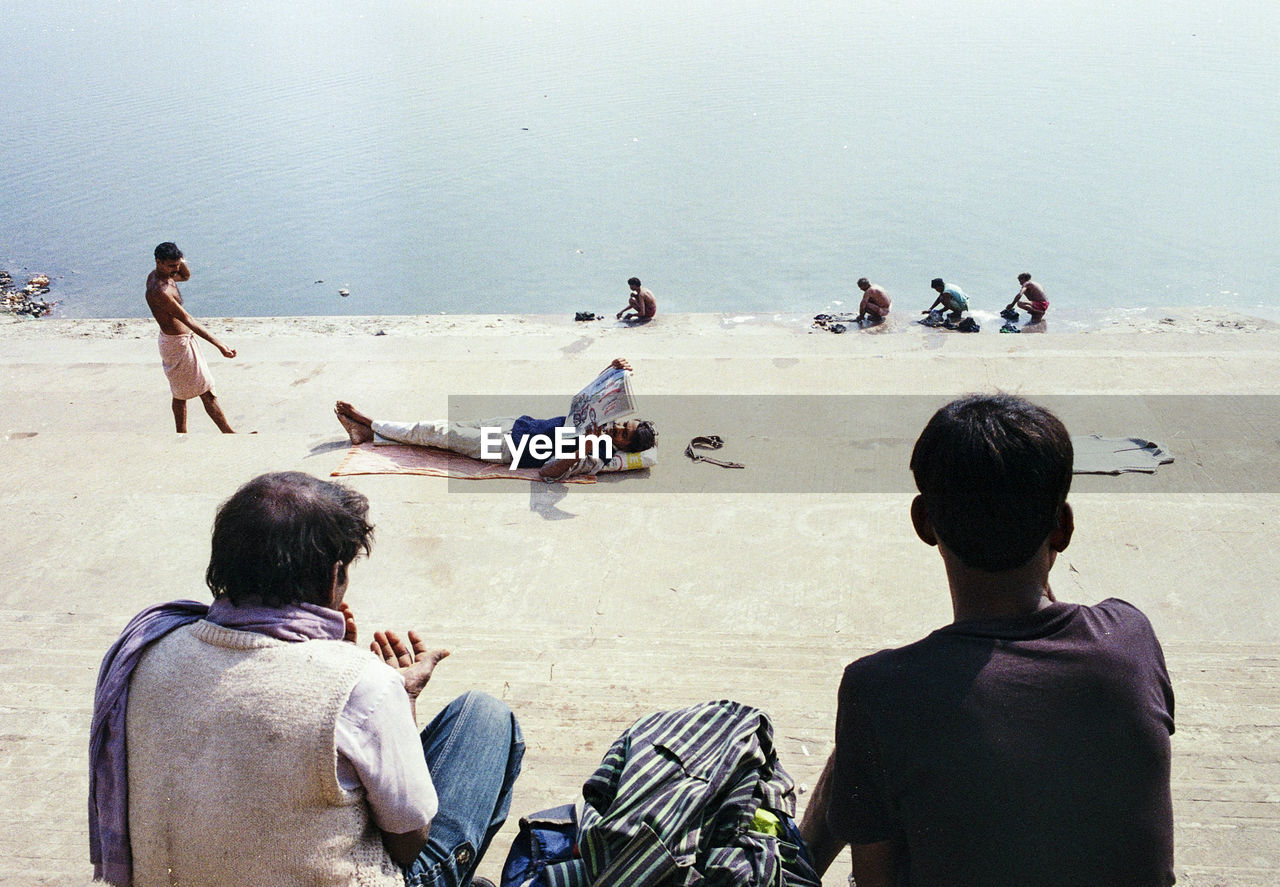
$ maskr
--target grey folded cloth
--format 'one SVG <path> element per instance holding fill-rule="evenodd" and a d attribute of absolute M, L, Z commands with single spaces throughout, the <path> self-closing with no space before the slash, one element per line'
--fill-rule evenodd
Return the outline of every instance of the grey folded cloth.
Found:
<path fill-rule="evenodd" d="M 1137 437 L 1111 438 L 1095 434 L 1071 437 L 1074 453 L 1073 474 L 1105 474 L 1114 475 L 1127 472 L 1154 473 L 1159 465 L 1172 463 L 1175 457 L 1160 444 Z"/>

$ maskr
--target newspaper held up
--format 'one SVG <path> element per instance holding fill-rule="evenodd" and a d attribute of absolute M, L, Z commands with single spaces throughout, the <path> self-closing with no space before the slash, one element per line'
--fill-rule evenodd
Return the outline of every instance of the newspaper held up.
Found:
<path fill-rule="evenodd" d="M 610 422 L 630 415 L 636 411 L 630 383 L 630 373 L 617 367 L 610 366 L 588 385 L 572 398 L 569 415 L 570 423 L 580 432 L 598 429 Z"/>

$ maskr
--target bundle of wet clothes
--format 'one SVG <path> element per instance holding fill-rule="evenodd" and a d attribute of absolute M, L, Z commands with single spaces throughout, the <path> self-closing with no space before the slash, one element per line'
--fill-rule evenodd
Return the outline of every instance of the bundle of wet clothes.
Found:
<path fill-rule="evenodd" d="M 855 313 L 840 313 L 834 314 L 822 313 L 814 316 L 813 321 L 813 327 L 837 334 L 843 333 L 847 330 L 849 325 L 868 326 L 882 322 L 883 318 L 872 315 L 867 315 L 860 321 Z"/>
<path fill-rule="evenodd" d="M 980 326 L 973 317 L 963 318 L 957 322 L 949 318 L 942 309 L 934 309 L 925 317 L 918 322 L 929 327 L 939 327 L 960 332 L 975 333 L 980 331 Z"/>

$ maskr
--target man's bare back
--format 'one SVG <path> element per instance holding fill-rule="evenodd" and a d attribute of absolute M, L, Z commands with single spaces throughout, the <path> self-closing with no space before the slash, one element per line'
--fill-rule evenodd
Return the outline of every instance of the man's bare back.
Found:
<path fill-rule="evenodd" d="M 1042 287 L 1033 281 L 1027 281 L 1021 288 L 1018 295 L 1024 297 L 1033 302 L 1044 301 L 1048 301 L 1045 292 Z"/>
<path fill-rule="evenodd" d="M 867 304 L 873 304 L 887 311 L 890 306 L 890 300 L 887 294 L 883 289 L 876 285 L 873 285 L 865 291 L 864 296 Z"/>
<path fill-rule="evenodd" d="M 1036 323 L 1043 319 L 1045 314 L 1049 307 L 1048 299 L 1043 288 L 1032 280 L 1029 273 L 1023 272 L 1017 278 L 1020 285 L 1020 289 L 1002 314 L 1011 311 L 1016 307 L 1029 312 L 1032 322 Z"/>
<path fill-rule="evenodd" d="M 631 291 L 629 298 L 628 305 L 618 312 L 616 318 L 626 320 L 648 320 L 656 317 L 656 299 L 652 292 L 642 286 L 639 278 L 632 278 L 627 281 Z M 627 314 L 632 310 L 635 314 Z"/>
<path fill-rule="evenodd" d="M 871 283 L 866 278 L 862 278 L 856 284 L 863 294 L 860 303 L 857 321 L 860 322 L 869 315 L 871 319 L 877 321 L 885 317 L 890 312 L 891 300 L 887 293 L 880 287 Z"/>
<path fill-rule="evenodd" d="M 631 301 L 631 307 L 638 312 L 641 317 L 650 318 L 656 316 L 656 299 L 652 292 L 646 288 L 641 287 L 634 295 Z"/>

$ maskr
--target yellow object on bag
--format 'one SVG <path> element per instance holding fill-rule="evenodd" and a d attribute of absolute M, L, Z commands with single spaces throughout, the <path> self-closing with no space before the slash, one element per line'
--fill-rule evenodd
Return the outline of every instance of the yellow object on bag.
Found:
<path fill-rule="evenodd" d="M 763 807 L 759 807 L 756 812 L 750 826 L 751 831 L 776 837 L 783 837 L 784 833 L 782 824 L 778 817 Z"/>

